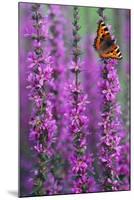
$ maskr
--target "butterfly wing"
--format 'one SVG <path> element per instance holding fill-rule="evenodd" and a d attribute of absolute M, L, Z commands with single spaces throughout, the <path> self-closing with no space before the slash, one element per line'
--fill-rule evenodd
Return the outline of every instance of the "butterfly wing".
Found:
<path fill-rule="evenodd" d="M 102 58 L 106 58 L 121 59 L 122 57 L 121 53 L 119 49 L 119 46 L 116 45 L 114 40 L 113 40 L 107 27 L 104 22 L 104 21 L 101 20 L 98 25 L 97 33 L 97 37 L 95 38 L 94 45 L 95 48 L 98 52 L 100 57 Z"/>
<path fill-rule="evenodd" d="M 122 57 L 122 55 L 119 49 L 119 48 L 120 47 L 115 44 L 113 44 L 110 49 L 109 51 L 102 53 L 100 55 L 101 58 L 108 58 L 117 59 L 121 59 Z"/>
<path fill-rule="evenodd" d="M 103 21 L 99 21 L 97 32 L 97 37 L 95 39 L 94 45 L 95 49 L 99 51 L 101 47 L 101 44 L 105 35 L 107 35 L 107 38 L 109 36 L 110 38 L 110 34 L 108 30 L 108 29 Z"/>

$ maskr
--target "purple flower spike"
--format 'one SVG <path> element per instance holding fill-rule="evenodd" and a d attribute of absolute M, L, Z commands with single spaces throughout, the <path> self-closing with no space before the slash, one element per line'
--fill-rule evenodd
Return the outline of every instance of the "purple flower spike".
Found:
<path fill-rule="evenodd" d="M 53 97 L 53 93 L 51 93 L 51 89 L 53 82 L 53 62 L 52 57 L 48 55 L 50 54 L 45 52 L 44 43 L 44 39 L 48 39 L 48 35 L 46 34 L 47 30 L 47 23 L 42 16 L 40 9 L 40 4 L 33 4 L 32 7 L 33 12 L 32 13 L 32 20 L 28 26 L 31 30 L 27 30 L 27 34 L 24 35 L 29 37 L 28 38 L 32 39 L 32 50 L 28 54 L 27 63 L 28 61 L 28 75 L 27 80 L 28 84 L 27 88 L 29 89 L 29 99 L 31 102 L 32 107 L 31 108 L 31 118 L 29 122 L 30 128 L 29 138 L 32 148 L 33 152 L 36 156 L 37 160 L 36 163 L 36 167 L 33 174 L 32 181 L 33 183 L 32 194 L 37 195 L 42 195 L 47 194 L 48 190 L 44 185 L 48 178 L 49 168 L 49 163 L 54 153 L 52 146 L 55 142 L 57 129 L 56 122 L 53 116 L 53 105 L 52 101 Z"/>
<path fill-rule="evenodd" d="M 102 60 L 102 65 L 100 66 L 101 76 L 101 80 L 99 84 L 102 99 L 101 116 L 101 120 L 99 124 L 100 130 L 101 130 L 101 134 L 99 146 L 100 152 L 100 161 L 103 167 L 103 173 L 101 178 L 102 190 L 105 191 L 111 191 L 120 190 L 122 185 L 121 182 L 118 169 L 121 170 L 126 170 L 122 168 L 121 167 L 119 163 L 119 162 L 121 154 L 121 150 L 122 148 L 120 131 L 122 130 L 121 117 L 121 113 L 120 106 L 117 102 L 117 98 L 120 91 L 120 85 L 116 67 L 117 63 L 117 61 L 115 60 L 110 59 L 106 60 Z"/>
<path fill-rule="evenodd" d="M 68 116 L 70 117 L 70 132 L 72 137 L 73 147 L 73 154 L 70 158 L 71 167 L 72 181 L 72 192 L 75 193 L 80 193 L 93 191 L 92 190 L 95 185 L 95 182 L 93 176 L 89 175 L 89 170 L 93 175 L 93 160 L 90 155 L 86 156 L 87 144 L 86 138 L 87 134 L 87 129 L 88 119 L 85 113 L 86 109 L 86 105 L 90 102 L 87 99 L 87 95 L 85 95 L 83 91 L 84 91 L 80 81 L 79 80 L 79 75 L 81 71 L 81 62 L 79 57 L 81 53 L 80 48 L 78 45 L 80 38 L 78 31 L 80 28 L 78 24 L 79 14 L 79 9 L 76 7 L 74 7 L 74 11 L 73 13 L 74 17 L 73 28 L 73 61 L 72 59 L 70 70 L 74 76 L 74 80 L 72 83 L 68 84 L 68 89 L 69 93 L 68 98 L 69 102 L 69 107 L 70 107 Z"/>

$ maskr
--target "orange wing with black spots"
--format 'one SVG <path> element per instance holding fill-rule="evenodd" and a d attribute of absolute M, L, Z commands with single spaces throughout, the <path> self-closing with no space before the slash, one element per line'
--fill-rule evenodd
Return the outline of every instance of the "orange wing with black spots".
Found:
<path fill-rule="evenodd" d="M 104 22 L 104 21 L 101 20 L 98 25 L 97 33 L 97 37 L 95 39 L 94 43 L 94 47 L 97 51 L 98 52 L 100 57 L 103 58 L 107 58 L 120 59 L 122 58 L 122 54 L 121 53 L 118 45 L 116 44 L 114 38 L 113 40 L 108 29 Z"/>

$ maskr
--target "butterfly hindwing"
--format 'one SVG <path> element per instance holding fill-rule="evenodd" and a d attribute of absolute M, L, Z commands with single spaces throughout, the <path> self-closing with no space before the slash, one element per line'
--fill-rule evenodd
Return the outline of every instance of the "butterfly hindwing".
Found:
<path fill-rule="evenodd" d="M 119 49 L 119 46 L 118 46 L 114 44 L 115 45 L 112 45 L 111 51 L 106 52 L 101 54 L 100 55 L 101 58 L 110 58 L 117 59 L 121 59 L 122 57 L 121 53 Z"/>
<path fill-rule="evenodd" d="M 100 57 L 103 58 L 108 58 L 121 59 L 122 57 L 121 53 L 119 49 L 119 46 L 115 44 L 115 40 L 113 40 L 108 29 L 103 20 L 102 20 L 100 21 L 99 22 L 97 32 L 97 37 L 95 38 L 94 45 L 95 48 L 98 52 Z"/>

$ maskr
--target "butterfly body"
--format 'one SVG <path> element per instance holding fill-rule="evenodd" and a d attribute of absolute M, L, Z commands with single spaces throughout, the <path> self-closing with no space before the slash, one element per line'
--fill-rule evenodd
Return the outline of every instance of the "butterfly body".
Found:
<path fill-rule="evenodd" d="M 110 34 L 110 33 L 107 26 L 105 24 L 103 20 L 99 21 L 97 32 L 97 37 L 95 38 L 94 45 L 95 48 L 101 58 L 106 58 L 106 59 L 110 58 L 115 59 L 121 59 L 122 57 L 122 55 L 120 51 L 119 47 L 115 42 L 115 41 Z"/>

